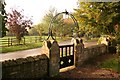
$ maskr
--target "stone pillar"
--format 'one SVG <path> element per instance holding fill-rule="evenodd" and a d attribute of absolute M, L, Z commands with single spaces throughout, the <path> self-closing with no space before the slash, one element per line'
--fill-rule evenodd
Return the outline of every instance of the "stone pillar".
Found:
<path fill-rule="evenodd" d="M 45 54 L 46 54 L 49 59 L 49 63 L 48 70 L 49 68 L 48 72 L 49 70 L 49 76 L 52 77 L 53 77 L 59 74 L 59 70 L 60 64 L 59 65 L 60 59 L 60 53 L 59 46 L 57 42 L 58 41 L 44 41 L 43 49 Z"/>
<path fill-rule="evenodd" d="M 81 39 L 74 39 L 75 49 L 75 53 L 74 57 L 75 61 L 74 59 L 75 63 L 75 66 L 78 67 L 81 65 L 81 59 L 80 58 L 84 51 L 84 45 Z"/>

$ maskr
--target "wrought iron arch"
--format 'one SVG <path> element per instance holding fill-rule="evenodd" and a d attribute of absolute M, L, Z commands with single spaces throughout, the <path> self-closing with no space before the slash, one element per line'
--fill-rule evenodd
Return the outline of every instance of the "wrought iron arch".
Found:
<path fill-rule="evenodd" d="M 57 18 L 60 14 L 64 14 L 69 15 L 72 19 L 77 29 L 79 30 L 79 26 L 77 21 L 74 16 L 70 13 L 66 11 L 64 12 L 62 12 L 55 15 L 51 20 L 50 24 L 49 25 L 49 29 L 47 41 L 50 37 L 54 40 L 56 39 L 54 38 L 52 33 L 52 29 L 53 25 L 52 27 L 53 20 Z"/>

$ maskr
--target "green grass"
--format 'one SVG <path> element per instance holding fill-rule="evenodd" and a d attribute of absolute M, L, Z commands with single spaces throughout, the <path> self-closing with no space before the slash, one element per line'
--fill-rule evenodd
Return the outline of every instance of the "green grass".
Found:
<path fill-rule="evenodd" d="M 39 38 L 39 36 L 24 36 L 25 37 L 25 41 L 26 43 L 35 42 L 36 37 L 37 37 L 38 40 Z M 4 46 L 4 42 L 8 43 L 6 42 L 8 42 L 8 38 L 12 38 L 16 39 L 16 37 L 14 36 L 6 36 L 2 38 L 0 38 L 0 40 Z M 23 42 L 24 39 L 22 38 L 21 42 Z M 44 39 L 44 36 L 41 37 Z M 47 37 L 46 35 L 45 38 Z M 13 43 L 14 43 L 14 42 L 13 41 Z"/>
<path fill-rule="evenodd" d="M 26 40 L 25 38 L 25 45 L 13 45 L 15 46 L 4 47 L 0 48 L 0 52 L 3 53 L 12 52 L 24 50 L 37 48 L 42 46 L 43 41 L 42 43 L 41 41 L 36 43 L 35 42 L 35 37 L 40 37 L 38 36 L 25 36 Z M 72 38 L 70 37 L 63 37 L 65 38 L 56 37 L 56 39 L 59 43 L 60 42 L 67 40 L 70 40 Z M 15 38 L 15 36 L 10 36 L 12 37 L 6 37 L 0 38 L 1 39 Z M 42 36 L 43 40 L 46 39 L 47 39 L 48 36 Z M 3 44 L 1 45 L 6 45 L 4 44 Z M 22 40 L 21 43 L 23 42 Z M 95 38 L 94 40 L 96 40 Z M 91 41 L 93 41 L 92 39 Z M 15 44 L 14 42 L 13 44 Z"/>
<path fill-rule="evenodd" d="M 18 51 L 30 49 L 37 48 L 42 46 L 42 42 L 38 42 L 40 43 L 32 43 L 23 45 L 15 46 L 5 47 L 1 49 L 0 47 L 0 52 L 4 53 Z"/>
<path fill-rule="evenodd" d="M 116 58 L 108 60 L 107 60 L 99 65 L 100 68 L 111 69 L 114 71 L 119 72 L 120 74 L 120 59 Z"/>
<path fill-rule="evenodd" d="M 35 37 L 39 37 L 37 36 L 25 36 L 26 40 L 25 41 L 25 45 L 15 45 L 7 47 L 8 46 L 0 48 L 0 52 L 3 53 L 12 52 L 24 50 L 37 48 L 42 46 L 43 42 L 42 41 L 38 42 L 38 40 L 35 44 Z M 70 39 L 71 38 L 65 37 L 67 38 L 63 38 L 61 39 L 60 37 L 56 37 L 56 40 L 59 42 Z M 7 39 L 12 37 L 2 37 L 4 38 L 0 38 L 3 39 Z M 42 37 L 44 41 L 44 38 L 47 39 L 47 36 L 44 36 Z M 11 38 L 16 38 L 14 37 L 13 37 Z M 4 45 L 3 43 L 2 45 Z M 30 42 L 30 40 L 31 40 L 31 41 Z M 21 42 L 22 44 L 22 41 Z"/>
<path fill-rule="evenodd" d="M 8 38 L 15 38 L 15 36 L 7 36 L 9 37 L 5 36 L 7 37 L 0 38 L 0 44 L 1 42 L 0 46 L 1 45 L 4 47 L 0 47 L 0 52 L 3 53 L 12 52 L 24 50 L 31 49 L 35 48 L 40 47 L 42 46 L 42 42 L 40 41 L 35 42 L 35 37 L 40 37 L 38 36 L 25 36 L 25 44 L 23 44 L 23 40 L 24 39 L 22 39 L 20 44 L 22 44 L 22 45 L 16 45 L 19 43 L 15 42 L 11 43 L 14 44 L 12 46 L 9 44 L 10 45 L 9 48 L 7 43 L 6 45 Z"/>

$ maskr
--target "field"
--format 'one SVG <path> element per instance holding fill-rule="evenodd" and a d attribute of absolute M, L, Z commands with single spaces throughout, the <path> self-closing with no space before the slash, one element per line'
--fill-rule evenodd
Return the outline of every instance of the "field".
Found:
<path fill-rule="evenodd" d="M 17 45 L 18 43 L 16 37 L 12 36 L 8 37 L 6 37 L 0 38 L 0 42 L 2 43 L 0 46 L 5 47 L 14 46 L 12 45 Z M 42 36 L 42 40 L 39 36 L 26 36 L 23 38 L 22 39 L 20 43 L 21 44 L 36 43 L 41 41 L 46 37 L 43 38 Z"/>
<path fill-rule="evenodd" d="M 42 46 L 42 38 L 41 40 L 39 36 L 25 36 L 25 39 L 22 39 L 20 44 L 19 46 L 15 37 L 4 37 L 0 39 L 1 43 L 0 41 L 1 45 L 0 52 L 4 53 L 17 51 L 29 49 L 37 48 Z M 12 38 L 12 42 L 11 40 Z M 9 40 L 11 41 L 8 41 Z"/>
<path fill-rule="evenodd" d="M 17 39 L 16 41 L 15 37 L 13 37 L 9 36 L 11 37 L 6 37 L 0 38 L 0 52 L 3 53 L 11 52 L 23 50 L 31 49 L 41 47 L 44 40 L 47 39 L 47 36 L 42 36 L 42 38 L 41 38 L 38 36 L 25 36 L 25 38 L 23 38 L 19 46 L 17 42 L 16 43 Z M 69 37 L 64 38 L 56 37 L 56 40 L 59 42 L 70 39 Z M 12 38 L 12 42 L 11 40 Z M 8 41 L 9 40 L 11 41 Z"/>

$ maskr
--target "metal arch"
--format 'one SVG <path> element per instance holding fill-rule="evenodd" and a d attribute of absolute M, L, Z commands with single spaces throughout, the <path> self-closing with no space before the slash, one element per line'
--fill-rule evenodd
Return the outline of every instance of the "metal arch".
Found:
<path fill-rule="evenodd" d="M 49 25 L 49 29 L 47 41 L 50 37 L 54 40 L 56 39 L 53 37 L 52 31 L 52 27 L 54 26 L 52 26 L 53 20 L 57 18 L 57 16 L 59 16 L 61 14 L 71 15 L 69 16 L 73 19 L 75 26 L 76 24 L 76 26 L 79 31 L 79 26 L 77 21 L 73 15 L 66 11 L 64 12 L 59 13 L 52 18 L 50 24 Z"/>

